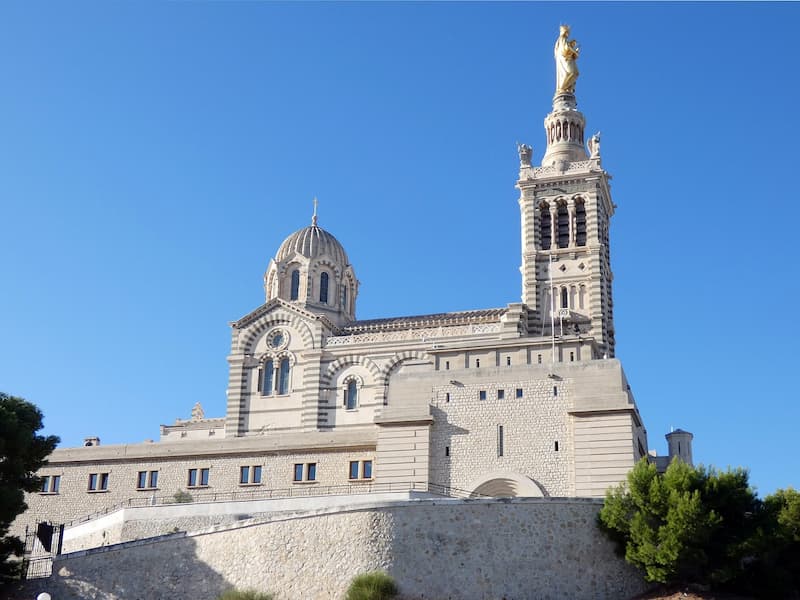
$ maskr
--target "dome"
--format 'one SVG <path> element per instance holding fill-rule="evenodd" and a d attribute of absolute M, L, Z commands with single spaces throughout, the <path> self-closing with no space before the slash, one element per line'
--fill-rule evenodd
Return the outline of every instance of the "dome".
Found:
<path fill-rule="evenodd" d="M 348 257 L 341 243 L 331 234 L 315 224 L 296 231 L 286 238 L 279 248 L 275 258 L 276 262 L 282 262 L 295 253 L 299 254 L 309 259 L 324 255 L 331 257 L 335 262 L 344 266 L 349 264 Z"/>

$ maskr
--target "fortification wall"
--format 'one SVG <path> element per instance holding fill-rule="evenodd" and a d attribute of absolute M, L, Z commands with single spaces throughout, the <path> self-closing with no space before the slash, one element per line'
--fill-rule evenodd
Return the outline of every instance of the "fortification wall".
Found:
<path fill-rule="evenodd" d="M 645 589 L 638 574 L 613 553 L 612 545 L 594 526 L 600 503 L 592 499 L 533 499 L 415 500 L 378 504 L 351 510 L 323 511 L 267 522 L 253 520 L 188 534 L 177 534 L 61 556 L 54 565 L 54 576 L 25 590 L 28 595 L 45 590 L 60 600 L 83 598 L 112 599 L 144 598 L 211 599 L 230 586 L 268 590 L 282 600 L 339 600 L 353 575 L 375 569 L 385 569 L 397 579 L 404 598 L 433 600 L 544 599 L 625 599 Z"/>

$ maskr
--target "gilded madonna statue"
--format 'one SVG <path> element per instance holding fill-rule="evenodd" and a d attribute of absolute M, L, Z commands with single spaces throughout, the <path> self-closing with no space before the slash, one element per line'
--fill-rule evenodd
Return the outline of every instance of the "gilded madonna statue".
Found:
<path fill-rule="evenodd" d="M 579 74 L 576 62 L 580 51 L 575 40 L 569 40 L 570 29 L 569 25 L 560 25 L 560 34 L 555 44 L 554 51 L 554 56 L 556 64 L 556 94 L 565 93 L 575 93 L 575 83 Z"/>

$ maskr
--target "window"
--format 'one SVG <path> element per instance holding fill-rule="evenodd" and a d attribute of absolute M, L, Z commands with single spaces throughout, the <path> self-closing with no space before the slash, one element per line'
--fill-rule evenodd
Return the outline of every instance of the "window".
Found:
<path fill-rule="evenodd" d="M 307 463 L 305 464 L 299 463 L 294 465 L 294 473 L 293 482 L 302 482 L 304 481 L 309 482 L 316 481 L 316 471 L 317 463 Z"/>
<path fill-rule="evenodd" d="M 448 403 L 450 402 L 450 394 L 448 391 L 445 396 L 445 402 Z"/>
<path fill-rule="evenodd" d="M 553 397 L 558 396 L 558 388 L 559 387 L 555 386 L 553 388 Z"/>
<path fill-rule="evenodd" d="M 498 389 L 497 392 L 497 399 L 499 400 L 504 399 L 504 390 L 502 389 Z"/>
<path fill-rule="evenodd" d="M 349 480 L 366 479 L 372 479 L 372 460 L 365 460 L 363 461 L 350 461 L 349 466 Z"/>
<path fill-rule="evenodd" d="M 475 366 L 476 368 L 480 368 L 480 359 L 476 359 L 475 362 Z"/>
<path fill-rule="evenodd" d="M 576 244 L 579 246 L 586 246 L 586 214 L 584 202 L 576 202 L 575 213 L 576 237 Z"/>
<path fill-rule="evenodd" d="M 449 370 L 450 368 L 450 363 L 449 361 L 445 361 L 445 370 Z"/>
<path fill-rule="evenodd" d="M 327 272 L 323 272 L 320 277 L 320 291 L 319 302 L 327 304 L 328 300 L 329 276 Z"/>
<path fill-rule="evenodd" d="M 572 350 L 570 353 L 570 362 L 573 362 L 575 358 L 574 353 Z"/>
<path fill-rule="evenodd" d="M 272 395 L 273 391 L 274 371 L 274 363 L 272 359 L 268 359 L 264 364 L 262 368 L 262 394 L 267 396 Z"/>
<path fill-rule="evenodd" d="M 277 393 L 280 395 L 288 394 L 289 390 L 289 384 L 290 366 L 288 357 L 281 359 L 279 368 L 278 385 Z"/>
<path fill-rule="evenodd" d="M 551 217 L 548 205 L 543 205 L 540 211 L 540 244 L 542 249 L 547 250 L 551 248 Z"/>
<path fill-rule="evenodd" d="M 296 269 L 291 272 L 291 283 L 290 300 L 298 300 L 299 296 L 300 275 L 299 270 Z"/>
<path fill-rule="evenodd" d="M 139 471 L 137 477 L 137 489 L 153 489 L 157 488 L 158 476 L 158 471 Z"/>
<path fill-rule="evenodd" d="M 450 448 L 449 446 L 445 446 L 445 456 L 448 457 L 450 456 Z"/>
<path fill-rule="evenodd" d="M 523 398 L 523 389 L 521 388 L 516 388 L 515 395 L 516 398 Z"/>
<path fill-rule="evenodd" d="M 479 400 L 486 400 L 486 391 L 484 390 L 480 390 L 479 393 Z"/>
<path fill-rule="evenodd" d="M 559 451 L 559 443 L 560 442 L 556 441 L 554 443 L 554 451 Z"/>
<path fill-rule="evenodd" d="M 210 468 L 195 469 L 188 469 L 188 476 L 187 487 L 207 487 L 209 483 Z"/>
<path fill-rule="evenodd" d="M 61 475 L 53 475 L 51 476 L 46 476 L 42 477 L 42 484 L 40 490 L 41 493 L 58 494 L 59 492 Z"/>
<path fill-rule="evenodd" d="M 342 308 L 343 310 L 347 310 L 347 289 L 346 285 L 342 285 Z"/>
<path fill-rule="evenodd" d="M 497 425 L 497 453 L 498 457 L 502 457 L 504 454 L 504 429 L 503 425 Z"/>
<path fill-rule="evenodd" d="M 506 362 L 507 366 L 511 366 L 511 362 L 512 360 L 510 356 L 507 356 L 506 358 Z"/>
<path fill-rule="evenodd" d="M 352 379 L 348 381 L 345 391 L 345 406 L 347 410 L 355 410 L 358 405 L 358 391 L 357 382 Z"/>
<path fill-rule="evenodd" d="M 538 364 L 542 364 L 542 356 L 543 355 L 539 354 L 537 356 L 537 362 Z"/>
<path fill-rule="evenodd" d="M 557 215 L 557 242 L 559 248 L 567 248 L 569 245 L 569 213 L 566 204 L 562 204 L 558 206 Z"/>
<path fill-rule="evenodd" d="M 89 475 L 88 491 L 108 491 L 109 473 L 94 473 Z"/>
<path fill-rule="evenodd" d="M 567 308 L 569 307 L 568 300 L 568 292 L 566 287 L 562 287 L 561 290 L 560 294 L 561 298 L 561 308 Z"/>
<path fill-rule="evenodd" d="M 259 464 L 254 466 L 240 466 L 240 472 L 239 485 L 254 485 L 261 484 L 262 468 Z"/>

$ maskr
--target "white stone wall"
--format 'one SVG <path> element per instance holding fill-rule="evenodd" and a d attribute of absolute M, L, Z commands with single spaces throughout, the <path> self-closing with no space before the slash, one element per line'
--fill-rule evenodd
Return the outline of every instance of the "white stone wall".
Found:
<path fill-rule="evenodd" d="M 45 589 L 60 600 L 87 598 L 124 600 L 137 598 L 212 599 L 226 587 L 253 588 L 273 593 L 281 600 L 339 600 L 353 575 L 382 568 L 397 578 L 403 598 L 447 600 L 525 599 L 619 600 L 631 597 L 645 589 L 641 578 L 613 552 L 612 544 L 599 533 L 594 522 L 600 503 L 582 500 L 520 499 L 512 501 L 492 500 L 403 502 L 351 511 L 309 515 L 280 521 L 240 523 L 210 531 L 139 542 L 61 557 L 55 564 L 54 575 L 49 581 L 31 582 L 22 599 Z"/>
<path fill-rule="evenodd" d="M 129 499 L 134 499 L 134 504 L 140 505 L 155 496 L 159 498 L 170 497 L 178 491 L 187 491 L 197 499 L 204 498 L 208 499 L 216 493 L 223 495 L 238 492 L 253 493 L 256 497 L 260 491 L 266 495 L 270 490 L 292 488 L 318 488 L 349 484 L 349 461 L 375 460 L 375 450 L 344 450 L 340 451 L 313 451 L 269 454 L 265 452 L 222 456 L 203 456 L 192 459 L 182 458 L 100 462 L 92 463 L 67 463 L 50 465 L 40 471 L 40 475 L 61 475 L 59 494 L 27 494 L 26 499 L 29 509 L 17 519 L 12 529 L 13 534 L 19 535 L 27 525 L 34 525 L 39 520 L 48 520 L 57 523 L 64 523 L 113 507 L 127 503 Z M 314 483 L 297 483 L 293 481 L 293 468 L 296 463 L 317 463 L 316 479 Z M 240 466 L 262 465 L 261 485 L 239 485 Z M 188 469 L 210 468 L 208 487 L 187 488 Z M 138 471 L 159 471 L 157 490 L 136 490 Z M 103 492 L 91 492 L 87 490 L 89 473 L 109 473 L 108 491 Z"/>
<path fill-rule="evenodd" d="M 537 481 L 545 496 L 567 496 L 572 494 L 570 474 L 573 452 L 568 412 L 571 400 L 571 379 L 556 381 L 547 377 L 543 368 L 536 378 L 515 377 L 502 368 L 487 371 L 480 381 L 468 381 L 436 386 L 432 409 L 434 421 L 431 436 L 431 482 L 471 491 L 475 481 L 494 472 L 516 472 Z M 498 457 L 498 428 L 503 425 L 503 455 Z M 516 389 L 523 389 L 523 398 L 516 398 Z M 498 400 L 498 390 L 503 390 L 504 397 Z M 485 391 L 486 399 L 480 400 L 480 392 Z M 554 386 L 559 390 L 557 396 L 552 395 Z"/>

